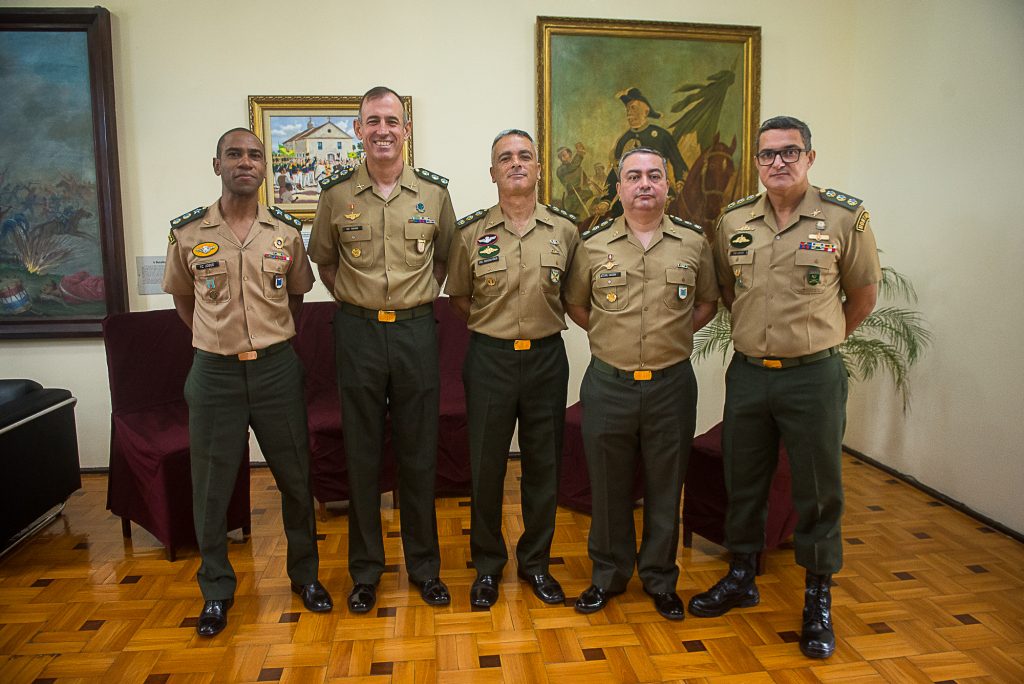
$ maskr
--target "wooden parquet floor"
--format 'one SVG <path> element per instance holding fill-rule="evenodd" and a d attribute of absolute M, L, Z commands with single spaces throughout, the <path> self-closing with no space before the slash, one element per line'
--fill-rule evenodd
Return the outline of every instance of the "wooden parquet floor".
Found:
<path fill-rule="evenodd" d="M 470 610 L 467 594 L 475 573 L 468 565 L 468 499 L 440 499 L 437 512 L 443 558 L 442 575 L 453 592 L 453 604 L 442 608 L 427 607 L 409 586 L 402 562 L 397 513 L 384 507 L 388 563 L 375 610 L 364 617 L 350 614 L 344 604 L 350 585 L 346 567 L 347 523 L 343 509 L 328 509 L 328 521 L 320 523 L 321 578 L 336 599 L 332 614 L 307 613 L 289 589 L 278 496 L 268 469 L 255 469 L 252 474 L 253 532 L 250 540 L 231 543 L 231 559 L 241 579 L 227 630 L 212 640 L 197 638 L 193 627 L 202 603 L 194 578 L 199 562 L 195 551 L 183 550 L 172 564 L 150 535 L 133 526 L 134 541 L 125 544 L 118 520 L 104 509 L 106 475 L 86 475 L 83 489 L 71 498 L 63 517 L 0 562 L 0 682 L 449 682 L 1014 682 L 1024 682 L 1024 546 L 850 456 L 843 459 L 848 493 L 844 531 L 846 564 L 833 590 L 838 652 L 828 661 L 805 660 L 797 650 L 803 579 L 789 549 L 774 551 L 759 582 L 762 604 L 718 618 L 671 623 L 659 617 L 637 579 L 603 611 L 587 617 L 573 612 L 572 601 L 589 583 L 590 564 L 585 551 L 589 517 L 559 508 L 552 569 L 571 597 L 565 606 L 545 606 L 517 579 L 512 562 L 506 569 L 499 602 L 490 612 Z M 684 600 L 713 583 L 727 568 L 722 549 L 696 537 L 693 549 L 680 549 L 680 592 Z M 516 461 L 512 461 L 506 485 L 506 538 L 516 539 L 521 531 Z"/>

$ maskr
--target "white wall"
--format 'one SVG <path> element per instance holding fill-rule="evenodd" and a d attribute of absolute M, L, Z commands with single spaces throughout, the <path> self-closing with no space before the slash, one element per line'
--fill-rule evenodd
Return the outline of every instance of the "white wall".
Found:
<path fill-rule="evenodd" d="M 724 2 L 650 0 L 639 15 L 626 16 L 632 6 L 606 0 L 536 0 L 512 4 L 460 1 L 426 3 L 398 0 L 370 12 L 350 3 L 315 3 L 325 34 L 312 41 L 313 55 L 271 53 L 278 28 L 291 25 L 280 3 L 257 0 L 147 2 L 114 0 L 104 3 L 114 16 L 114 60 L 129 289 L 135 290 L 135 256 L 163 254 L 169 218 L 217 196 L 219 186 L 209 167 L 213 144 L 223 129 L 246 124 L 248 94 L 357 94 L 381 82 L 413 97 L 416 163 L 450 176 L 453 200 L 460 215 L 493 203 L 495 195 L 486 173 L 490 140 L 499 128 L 535 126 L 535 19 L 542 15 L 762 25 L 762 115 L 790 112 L 810 122 L 819 154 L 812 179 L 866 198 L 886 261 L 913 278 L 936 337 L 936 345 L 914 375 L 914 412 L 902 417 L 884 381 L 855 388 L 851 401 L 848 443 L 1018 530 L 1024 530 L 1024 508 L 1017 504 L 1022 483 L 1020 403 L 1013 394 L 1024 375 L 1016 346 L 1002 340 L 1024 337 L 1020 315 L 1002 315 L 986 294 L 1006 292 L 1013 312 L 1013 259 L 1021 258 L 1020 196 L 1009 188 L 1024 150 L 1015 117 L 1024 100 L 1019 74 L 1024 34 L 1021 4 L 1013 0 L 961 3 L 954 0 Z M 82 464 L 106 465 L 109 416 L 108 389 L 101 341 L 0 341 L 0 376 L 23 376 L 71 389 L 77 395 Z M 699 430 L 721 418 L 722 366 L 713 360 L 697 368 L 701 387 Z M 587 356 L 586 337 L 573 329 L 568 338 L 573 367 L 569 393 L 574 401 Z M 171 307 L 169 297 L 131 295 L 131 310 Z M 384 52 L 380 36 L 401 36 Z M 319 284 L 313 298 L 327 298 Z M 62 4 L 90 6 L 91 0 Z"/>

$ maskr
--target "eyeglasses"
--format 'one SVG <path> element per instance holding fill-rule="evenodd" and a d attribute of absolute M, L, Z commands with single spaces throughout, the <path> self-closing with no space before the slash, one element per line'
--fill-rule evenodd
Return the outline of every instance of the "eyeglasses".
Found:
<path fill-rule="evenodd" d="M 796 162 L 799 158 L 801 153 L 809 151 L 794 147 L 779 150 L 767 149 L 759 151 L 755 156 L 759 166 L 767 167 L 773 164 L 777 156 L 781 157 L 782 161 L 788 164 Z"/>

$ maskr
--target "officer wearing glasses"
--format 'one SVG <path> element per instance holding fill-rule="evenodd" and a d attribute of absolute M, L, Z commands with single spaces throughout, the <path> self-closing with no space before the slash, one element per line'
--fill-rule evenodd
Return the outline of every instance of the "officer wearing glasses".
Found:
<path fill-rule="evenodd" d="M 881 272 L 873 233 L 862 201 L 843 192 L 811 186 L 806 175 L 816 159 L 807 124 L 784 115 L 763 122 L 759 131 L 757 162 L 765 192 L 731 203 L 719 219 L 714 252 L 723 303 L 731 310 L 735 353 L 727 372 L 723 443 L 725 478 L 729 497 L 725 546 L 733 553 L 729 573 L 709 590 L 693 597 L 688 608 L 695 617 L 718 617 L 734 607 L 750 607 L 760 602 L 755 580 L 755 554 L 763 549 L 768 489 L 775 470 L 780 436 L 787 449 L 792 471 L 793 495 L 799 519 L 795 533 L 796 562 L 807 570 L 800 650 L 809 658 L 828 658 L 836 648 L 830 613 L 830 577 L 842 567 L 840 526 L 843 504 L 840 454 L 845 425 L 847 374 L 837 348 L 874 308 Z"/>

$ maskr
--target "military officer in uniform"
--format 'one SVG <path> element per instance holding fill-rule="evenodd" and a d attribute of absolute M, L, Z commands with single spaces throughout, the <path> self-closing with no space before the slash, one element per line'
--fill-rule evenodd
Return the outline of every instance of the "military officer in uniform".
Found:
<path fill-rule="evenodd" d="M 379 484 L 386 414 L 392 418 L 394 452 L 398 461 L 402 544 L 409 577 L 429 605 L 449 604 L 449 591 L 440 578 L 440 561 L 434 501 L 439 403 L 438 348 L 432 304 L 443 282 L 455 218 L 445 178 L 424 169 L 410 169 L 403 161 L 403 146 L 412 131 L 399 96 L 389 88 L 375 87 L 363 96 L 354 129 L 367 154 L 363 165 L 324 178 L 308 249 L 323 282 L 339 304 L 334 319 L 337 369 L 351 490 L 349 514 L 349 568 L 354 585 L 348 599 L 351 612 L 368 612 L 376 602 L 376 587 L 385 565 L 380 512 Z"/>
<path fill-rule="evenodd" d="M 669 189 L 677 193 L 681 191 L 684 177 L 688 168 L 680 153 L 677 142 L 670 131 L 651 123 L 649 119 L 659 119 L 661 115 L 639 89 L 634 87 L 617 94 L 619 98 L 625 106 L 628 130 L 619 137 L 613 149 L 613 159 L 620 159 L 627 152 L 642 147 L 655 150 L 665 157 L 671 169 L 673 180 L 669 180 Z M 594 214 L 605 213 L 611 205 L 613 217 L 621 214 L 621 209 L 617 200 L 616 185 L 619 180 L 615 167 L 608 174 L 606 186 L 607 192 L 605 199 L 596 205 Z"/>
<path fill-rule="evenodd" d="M 332 610 L 331 597 L 318 580 L 318 558 L 301 364 L 288 341 L 295 333 L 293 318 L 314 281 L 301 237 L 301 222 L 276 208 L 268 209 L 258 203 L 258 192 L 267 171 L 263 143 L 247 129 L 228 130 L 218 142 L 212 169 L 222 180 L 222 197 L 208 207 L 194 210 L 172 220 L 163 283 L 164 290 L 172 295 L 177 313 L 192 331 L 195 356 L 184 390 L 188 405 L 194 520 L 202 562 L 197 577 L 205 602 L 197 624 L 198 635 L 210 637 L 224 630 L 236 587 L 236 578 L 228 558 L 226 514 L 251 425 L 280 491 L 287 543 L 287 568 L 292 590 L 300 595 L 307 609 L 317 612 Z"/>
<path fill-rule="evenodd" d="M 472 333 L 464 367 L 472 473 L 472 516 L 470 546 L 477 577 L 470 591 L 471 605 L 488 608 L 496 602 L 502 570 L 508 559 L 501 528 L 505 473 L 511 438 L 518 419 L 522 463 L 521 487 L 524 531 L 516 546 L 518 576 L 530 584 L 535 595 L 547 604 L 564 602 L 562 587 L 549 573 L 550 547 L 554 532 L 569 366 L 560 332 L 566 328 L 561 297 L 562 282 L 580 240 L 570 213 L 537 203 L 537 184 L 540 172 L 534 141 L 527 132 L 513 128 L 499 133 L 492 145 L 490 175 L 498 190 L 498 204 L 461 219 L 452 245 L 446 289 L 453 307 L 465 318 Z"/>
<path fill-rule="evenodd" d="M 685 610 L 675 589 L 679 571 L 676 564 L 680 497 L 696 421 L 697 384 L 689 361 L 693 334 L 714 316 L 718 294 L 710 246 L 699 227 L 685 220 L 664 215 L 668 191 L 666 159 L 656 151 L 639 147 L 620 159 L 618 192 L 623 203 L 624 216 L 603 222 L 586 233 L 571 267 L 565 293 L 566 309 L 572 320 L 588 331 L 592 357 L 581 386 L 583 413 L 582 431 L 593 497 L 593 510 L 588 549 L 593 565 L 591 586 L 581 594 L 574 607 L 583 614 L 602 610 L 610 596 L 624 592 L 636 564 L 645 589 L 660 614 L 669 619 L 683 619 Z M 631 488 L 637 459 L 641 462 L 645 485 L 642 545 L 637 556 L 633 521 Z"/>
<path fill-rule="evenodd" d="M 756 605 L 760 599 L 755 582 L 754 555 L 763 548 L 768 489 L 776 466 L 779 437 L 787 448 L 793 479 L 793 495 L 799 519 L 795 533 L 795 561 L 806 569 L 806 587 L 800 648 L 807 657 L 827 658 L 836 648 L 830 613 L 830 577 L 842 567 L 840 522 L 844 503 L 840 462 L 847 393 L 847 372 L 836 348 L 874 308 L 881 274 L 874 237 L 862 201 L 839 191 L 810 186 L 807 175 L 815 159 L 809 127 L 798 119 L 782 115 L 765 121 L 759 129 L 757 160 L 760 178 L 768 192 L 731 203 L 718 221 L 715 253 L 722 299 L 732 312 L 734 355 L 727 372 L 723 443 L 725 478 L 729 499 L 725 533 L 732 558 L 729 573 L 709 590 L 691 598 L 689 612 L 700 617 L 719 616 L 734 607 Z"/>

